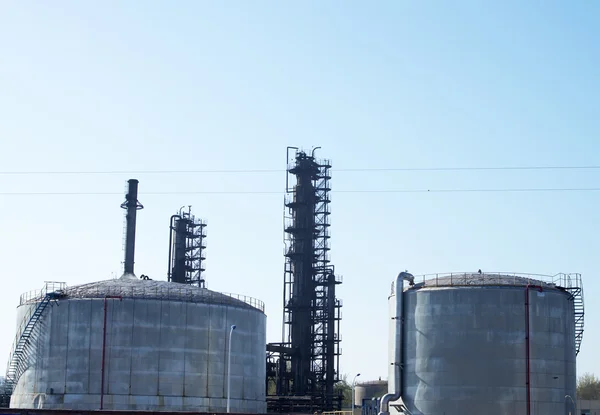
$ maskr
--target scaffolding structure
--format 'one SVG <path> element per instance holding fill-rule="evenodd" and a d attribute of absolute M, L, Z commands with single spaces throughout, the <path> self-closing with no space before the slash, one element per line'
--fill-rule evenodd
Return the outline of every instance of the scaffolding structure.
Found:
<path fill-rule="evenodd" d="M 204 254 L 206 233 L 205 235 L 206 222 L 194 216 L 191 212 L 191 205 L 186 212 L 182 207 L 176 215 L 170 217 L 169 257 L 168 272 L 168 281 L 198 286 L 205 289 L 204 266 L 205 258 Z"/>
<path fill-rule="evenodd" d="M 341 283 L 329 258 L 330 174 L 331 164 L 326 160 L 316 160 L 314 150 L 309 154 L 289 146 L 284 221 L 285 238 L 284 307 L 282 342 L 269 344 L 267 348 L 267 399 L 269 412 L 321 412 L 341 409 L 341 395 L 335 391 L 335 385 L 339 380 L 339 371 L 341 303 L 335 296 L 336 286 Z M 296 150 L 293 163 L 289 164 L 290 149 Z"/>

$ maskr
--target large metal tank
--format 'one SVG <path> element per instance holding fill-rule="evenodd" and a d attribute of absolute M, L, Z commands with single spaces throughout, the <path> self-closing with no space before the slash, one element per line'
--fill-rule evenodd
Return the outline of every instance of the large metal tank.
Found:
<path fill-rule="evenodd" d="M 401 345 L 401 362 L 393 362 L 401 368 L 399 381 L 390 380 L 390 393 L 398 385 L 402 397 L 396 404 L 403 404 L 411 415 L 452 415 L 475 414 L 498 415 L 560 415 L 574 411 L 570 397 L 576 397 L 576 357 L 583 330 L 583 302 L 581 280 L 578 274 L 561 274 L 554 277 L 531 277 L 514 275 L 473 273 L 467 274 L 437 276 L 409 286 L 403 290 L 402 283 L 393 290 L 390 300 L 393 320 L 392 324 L 402 328 L 400 336 L 391 336 L 391 348 L 395 350 L 397 339 Z M 395 307 L 397 296 L 403 291 L 401 304 L 398 317 Z M 397 412 L 402 407 L 392 404 L 389 412 Z"/>
<path fill-rule="evenodd" d="M 362 408 L 363 400 L 366 399 L 370 400 L 374 398 L 380 398 L 388 389 L 388 382 L 385 380 L 377 380 L 373 381 L 369 381 L 358 383 L 354 386 L 355 405 Z"/>
<path fill-rule="evenodd" d="M 51 302 L 43 312 L 29 341 L 29 358 L 11 396 L 11 408 L 86 409 L 215 412 L 226 412 L 228 343 L 232 324 L 236 326 L 231 338 L 230 412 L 266 413 L 265 381 L 266 318 L 262 302 L 247 297 L 222 294 L 202 288 L 169 282 L 122 278 L 66 288 L 56 301 Z M 24 297 L 18 309 L 19 322 L 42 303 L 43 296 Z"/>

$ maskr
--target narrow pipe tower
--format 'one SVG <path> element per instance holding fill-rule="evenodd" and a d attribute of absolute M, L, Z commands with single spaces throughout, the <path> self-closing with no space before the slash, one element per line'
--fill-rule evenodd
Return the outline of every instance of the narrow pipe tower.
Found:
<path fill-rule="evenodd" d="M 134 275 L 135 236 L 136 234 L 136 220 L 137 210 L 143 209 L 143 205 L 138 200 L 138 185 L 139 181 L 136 179 L 130 179 L 128 182 L 128 189 L 125 197 L 126 201 L 121 204 L 121 208 L 126 209 L 126 213 L 125 218 L 126 222 L 125 241 L 124 275 L 130 274 Z"/>

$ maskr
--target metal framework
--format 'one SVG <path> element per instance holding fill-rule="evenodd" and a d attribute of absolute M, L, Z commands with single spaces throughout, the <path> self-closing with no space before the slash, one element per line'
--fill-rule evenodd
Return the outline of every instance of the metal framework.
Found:
<path fill-rule="evenodd" d="M 570 274 L 558 274 L 554 280 L 558 282 L 558 287 L 564 287 L 564 289 L 570 293 L 570 298 L 573 303 L 575 334 L 575 345 L 576 355 L 578 355 L 580 351 L 583 338 L 584 328 L 584 315 L 583 282 L 582 284 L 581 274 L 577 273 Z"/>
<path fill-rule="evenodd" d="M 205 288 L 205 279 L 203 274 L 205 270 L 204 265 L 205 258 L 204 254 L 206 233 L 205 233 L 206 223 L 202 220 L 195 217 L 191 212 L 191 205 L 186 213 L 182 207 L 176 215 L 171 216 L 170 221 L 169 253 L 168 274 L 168 281 L 192 285 Z"/>
<path fill-rule="evenodd" d="M 58 299 L 62 297 L 67 284 L 59 282 L 46 282 L 44 288 L 40 291 L 36 291 L 33 297 L 37 299 L 37 304 L 35 308 L 31 308 L 23 318 L 18 328 L 16 337 L 15 337 L 7 366 L 5 381 L 0 390 L 0 407 L 7 408 L 10 406 L 10 398 L 20 378 L 26 370 L 36 358 L 33 347 L 36 341 L 33 341 L 39 334 L 40 327 L 38 322 L 44 318 L 47 313 L 44 312 L 49 304 L 58 303 Z M 32 299 L 26 295 L 22 295 L 20 305 Z"/>
<path fill-rule="evenodd" d="M 339 380 L 339 326 L 341 318 L 341 303 L 335 296 L 336 285 L 341 283 L 329 259 L 330 173 L 331 166 L 328 160 L 319 161 L 314 156 L 315 149 L 309 154 L 292 147 L 288 147 L 288 168 L 287 172 L 284 223 L 285 236 L 284 303 L 282 342 L 269 344 L 267 350 L 267 371 L 268 409 L 272 412 L 319 412 L 341 409 L 341 397 L 333 388 Z M 296 150 L 292 166 L 289 159 L 290 150 Z"/>

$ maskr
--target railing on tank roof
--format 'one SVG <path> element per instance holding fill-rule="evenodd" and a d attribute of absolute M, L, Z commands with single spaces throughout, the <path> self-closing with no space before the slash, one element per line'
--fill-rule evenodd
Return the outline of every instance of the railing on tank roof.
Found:
<path fill-rule="evenodd" d="M 108 295 L 137 297 L 140 298 L 161 298 L 174 300 L 181 299 L 193 300 L 195 298 L 200 298 L 209 300 L 214 303 L 223 304 L 231 304 L 235 303 L 231 299 L 240 301 L 264 312 L 265 308 L 264 302 L 258 299 L 248 296 L 239 294 L 231 293 L 208 291 L 200 291 L 190 290 L 188 286 L 174 287 L 154 287 L 132 286 L 101 286 L 93 288 L 82 286 L 87 297 L 99 298 Z M 46 282 L 44 288 L 27 292 L 21 295 L 20 300 L 20 305 L 34 301 L 40 301 L 49 293 L 61 291 L 65 290 L 67 286 L 65 282 Z M 76 288 L 73 286 L 74 291 L 69 294 L 77 296 Z"/>
<path fill-rule="evenodd" d="M 387 379 L 381 379 L 377 380 L 373 380 L 357 382 L 356 385 L 357 386 L 367 385 L 365 386 L 373 385 L 381 385 L 382 383 L 386 383 L 388 382 Z"/>
<path fill-rule="evenodd" d="M 425 274 L 415 276 L 415 284 L 420 284 L 427 287 L 468 286 L 479 285 L 524 285 L 528 284 L 535 285 L 540 282 L 552 286 L 567 288 L 582 288 L 581 274 L 577 273 L 560 273 L 552 275 L 506 272 L 483 272 L 479 274 L 476 272 L 451 272 L 449 273 Z"/>
<path fill-rule="evenodd" d="M 43 288 L 40 290 L 33 290 L 25 293 L 20 296 L 20 305 L 33 301 L 33 300 L 40 301 L 49 293 L 60 292 L 65 290 L 67 286 L 65 282 L 46 281 Z"/>
<path fill-rule="evenodd" d="M 258 309 L 263 312 L 264 312 L 265 309 L 264 302 L 255 298 L 244 295 L 229 293 L 222 292 L 219 294 L 222 294 L 238 300 L 250 305 Z"/>
<path fill-rule="evenodd" d="M 75 298 L 81 297 L 90 298 L 102 298 L 106 296 L 114 296 L 144 298 L 159 298 L 167 300 L 184 300 L 193 301 L 194 299 L 205 300 L 218 304 L 235 304 L 235 300 L 245 303 L 264 312 L 265 309 L 264 302 L 255 298 L 244 295 L 229 293 L 223 293 L 206 290 L 193 290 L 189 287 L 185 285 L 179 287 L 165 286 L 124 285 L 115 285 L 111 286 L 101 285 L 96 287 L 84 286 L 70 288 L 68 295 Z M 46 291 L 34 291 L 26 293 L 21 296 L 21 304 L 43 298 L 47 292 L 53 292 L 49 287 Z M 65 289 L 66 285 L 62 285 L 60 289 Z"/>

